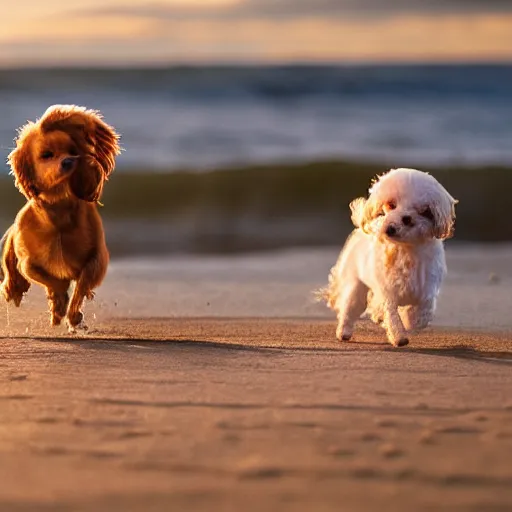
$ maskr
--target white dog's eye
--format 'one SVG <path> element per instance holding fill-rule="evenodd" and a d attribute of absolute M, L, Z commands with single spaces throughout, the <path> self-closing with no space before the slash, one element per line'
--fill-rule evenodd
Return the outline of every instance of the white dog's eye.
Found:
<path fill-rule="evenodd" d="M 387 209 L 392 210 L 396 209 L 396 203 L 393 201 L 389 201 L 386 205 Z"/>
<path fill-rule="evenodd" d="M 426 207 L 424 210 L 420 211 L 420 215 L 430 220 L 434 220 L 434 216 L 432 210 L 431 211 L 430 207 Z"/>

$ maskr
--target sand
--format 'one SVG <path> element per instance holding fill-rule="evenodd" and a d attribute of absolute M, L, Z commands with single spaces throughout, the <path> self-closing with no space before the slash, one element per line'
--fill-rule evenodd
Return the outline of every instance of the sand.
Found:
<path fill-rule="evenodd" d="M 114 261 L 96 300 L 86 308 L 90 328 L 86 335 L 71 337 L 62 329 L 48 329 L 45 300 L 40 290 L 32 289 L 21 309 L 1 306 L 2 336 L 0 343 L 0 510 L 53 510 L 122 511 L 171 510 L 511 510 L 512 500 L 512 248 L 448 245 L 449 273 L 434 327 L 412 338 L 410 346 L 398 350 L 385 343 L 381 330 L 363 321 L 352 344 L 335 342 L 333 313 L 312 301 L 310 291 L 324 283 L 337 250 L 300 250 L 231 257 L 173 257 Z"/>

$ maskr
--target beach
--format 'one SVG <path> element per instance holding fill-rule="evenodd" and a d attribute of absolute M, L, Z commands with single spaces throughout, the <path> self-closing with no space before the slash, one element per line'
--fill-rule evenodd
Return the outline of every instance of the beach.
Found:
<path fill-rule="evenodd" d="M 10 152 L 15 127 L 37 117 L 52 103 L 76 103 L 99 109 L 122 134 L 123 153 L 98 205 L 112 258 L 107 278 L 86 310 L 87 331 L 70 336 L 64 327 L 51 329 L 43 289 L 33 286 L 20 309 L 0 303 L 0 511 L 270 510 L 509 510 L 512 506 L 512 318 L 512 227 L 505 213 L 512 181 L 509 135 L 510 88 L 505 87 L 512 68 L 505 66 L 292 67 L 33 70 L 0 71 L 0 156 Z M 351 343 L 336 342 L 334 313 L 315 301 L 313 292 L 324 284 L 346 236 L 353 229 L 347 204 L 366 193 L 374 177 L 394 167 L 415 167 L 434 175 L 458 202 L 455 238 L 446 242 L 449 273 L 432 327 L 412 337 L 409 346 L 399 350 L 386 343 L 382 329 L 362 320 Z M 24 201 L 6 171 L 0 174 L 0 229 L 7 229 Z"/>
<path fill-rule="evenodd" d="M 2 306 L 1 367 L 0 506 L 1 510 L 239 510 L 428 510 L 508 510 L 512 505 L 512 396 L 512 322 L 511 318 L 512 245 L 459 244 L 447 242 L 448 274 L 433 327 L 412 337 L 410 346 L 398 350 L 386 343 L 382 330 L 363 321 L 351 343 L 339 343 L 334 339 L 335 321 L 331 312 L 313 300 L 312 291 L 323 284 L 340 247 L 295 249 L 227 255 L 171 255 L 115 258 L 95 300 L 85 306 L 89 331 L 76 337 L 49 327 L 43 291 L 33 288 L 20 309 Z"/>

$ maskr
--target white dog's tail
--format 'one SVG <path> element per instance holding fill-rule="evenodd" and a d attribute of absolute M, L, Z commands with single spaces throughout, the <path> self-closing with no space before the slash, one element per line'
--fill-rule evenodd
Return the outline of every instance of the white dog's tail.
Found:
<path fill-rule="evenodd" d="M 329 288 L 330 287 L 327 286 L 320 288 L 313 291 L 313 295 L 315 302 L 328 302 L 330 295 Z"/>
<path fill-rule="evenodd" d="M 336 278 L 334 272 L 334 266 L 329 275 L 329 282 L 327 286 L 318 289 L 313 292 L 314 296 L 316 302 L 325 302 L 329 308 L 334 309 L 336 298 L 336 294 L 337 286 L 335 282 Z"/>
<path fill-rule="evenodd" d="M 325 302 L 329 308 L 336 310 L 335 306 L 341 289 L 340 277 L 340 265 L 343 265 L 345 250 L 353 236 L 359 232 L 358 230 L 354 230 L 347 238 L 336 263 L 331 269 L 329 274 L 327 286 L 318 289 L 313 292 L 316 302 Z M 366 200 L 363 198 L 358 198 L 351 203 L 350 206 L 353 212 L 353 220 L 357 227 L 358 226 L 354 218 L 354 214 L 363 215 L 362 211 Z"/>

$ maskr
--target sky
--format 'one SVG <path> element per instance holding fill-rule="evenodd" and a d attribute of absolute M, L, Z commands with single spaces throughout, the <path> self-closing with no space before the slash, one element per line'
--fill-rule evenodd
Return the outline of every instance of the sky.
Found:
<path fill-rule="evenodd" d="M 512 0 L 155 0 L 1 0 L 3 5 L 0 23 L 0 66 L 49 65 L 147 65 L 178 63 L 375 62 L 395 62 L 512 61 Z"/>

